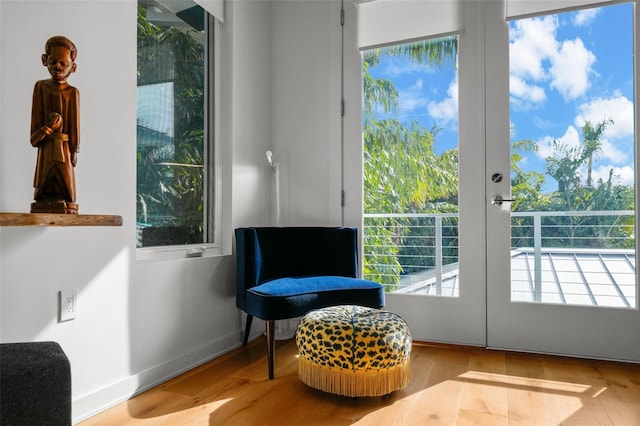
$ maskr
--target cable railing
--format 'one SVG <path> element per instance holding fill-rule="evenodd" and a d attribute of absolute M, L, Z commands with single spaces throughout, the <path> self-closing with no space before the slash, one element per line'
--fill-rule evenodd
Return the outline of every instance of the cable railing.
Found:
<path fill-rule="evenodd" d="M 365 278 L 381 282 L 388 292 L 416 292 L 420 289 L 438 295 L 457 295 L 457 282 L 449 282 L 457 273 L 459 242 L 458 213 L 413 213 L 409 214 L 364 214 L 364 260 Z M 534 260 L 531 273 L 534 277 L 536 291 L 540 294 L 542 274 L 542 253 L 551 249 L 588 250 L 592 252 L 615 249 L 635 254 L 635 221 L 634 210 L 614 211 L 511 212 L 511 249 L 530 252 Z"/>

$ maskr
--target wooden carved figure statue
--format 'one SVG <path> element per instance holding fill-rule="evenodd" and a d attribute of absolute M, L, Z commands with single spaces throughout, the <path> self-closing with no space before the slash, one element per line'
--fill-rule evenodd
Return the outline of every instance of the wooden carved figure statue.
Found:
<path fill-rule="evenodd" d="M 37 160 L 34 181 L 34 201 L 31 205 L 31 213 L 64 213 L 73 214 L 77 213 L 75 174 L 74 169 L 77 163 L 77 155 L 80 141 L 79 134 L 79 91 L 67 83 L 67 79 L 76 69 L 75 61 L 77 53 L 76 46 L 67 37 L 55 36 L 46 41 L 45 52 L 41 57 L 42 63 L 51 75 L 51 79 L 36 81 L 33 94 L 31 126 L 31 145 L 38 148 Z"/>

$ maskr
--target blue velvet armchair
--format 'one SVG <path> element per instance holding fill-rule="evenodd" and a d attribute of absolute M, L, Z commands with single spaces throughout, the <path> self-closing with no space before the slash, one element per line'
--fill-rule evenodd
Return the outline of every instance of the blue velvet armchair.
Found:
<path fill-rule="evenodd" d="M 267 351 L 269 379 L 273 379 L 274 359 L 275 321 L 302 316 L 312 310 L 335 305 L 350 304 L 379 308 L 384 307 L 384 290 L 381 284 L 358 278 L 357 228 L 349 227 L 249 227 L 236 229 L 237 288 L 236 306 L 247 314 L 243 344 L 247 344 L 253 316 L 266 322 Z"/>

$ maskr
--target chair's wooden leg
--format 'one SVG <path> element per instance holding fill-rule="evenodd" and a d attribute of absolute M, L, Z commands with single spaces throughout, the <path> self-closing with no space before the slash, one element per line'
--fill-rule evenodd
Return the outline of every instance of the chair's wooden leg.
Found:
<path fill-rule="evenodd" d="M 247 345 L 251 327 L 253 318 L 253 316 L 249 314 L 247 314 L 245 329 L 243 342 L 243 346 Z"/>
<path fill-rule="evenodd" d="M 274 370 L 275 348 L 275 320 L 266 321 L 267 352 L 269 379 L 273 381 L 274 375 Z"/>

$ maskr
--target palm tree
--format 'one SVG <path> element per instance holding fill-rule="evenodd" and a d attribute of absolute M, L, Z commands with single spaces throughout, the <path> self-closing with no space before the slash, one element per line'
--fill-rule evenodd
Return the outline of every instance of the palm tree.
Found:
<path fill-rule="evenodd" d="M 592 187 L 592 167 L 593 159 L 601 149 L 601 144 L 600 139 L 609 124 L 613 124 L 613 120 L 609 119 L 604 119 L 594 127 L 591 125 L 590 121 L 586 121 L 582 128 L 584 149 L 583 154 L 587 162 L 587 174 L 586 187 Z"/>
<path fill-rule="evenodd" d="M 600 139 L 605 130 L 608 125 L 614 122 L 610 119 L 605 119 L 597 124 L 594 128 L 590 121 L 586 121 L 582 128 L 583 138 L 583 143 L 579 146 L 570 146 L 565 142 L 554 139 L 553 146 L 553 155 L 546 158 L 545 171 L 552 177 L 558 181 L 558 192 L 565 193 L 571 188 L 576 188 L 580 186 L 580 178 L 579 169 L 585 165 L 587 166 L 587 173 L 586 188 L 592 188 L 592 166 L 594 158 L 601 149 L 601 144 Z"/>
<path fill-rule="evenodd" d="M 381 55 L 406 57 L 416 64 L 438 68 L 449 62 L 457 67 L 457 56 L 458 40 L 456 36 L 448 36 L 443 38 L 425 40 L 401 45 L 375 49 L 365 52 L 363 56 L 363 86 L 364 110 L 365 116 L 370 116 L 373 112 L 375 107 L 380 107 L 386 112 L 395 112 L 398 106 L 398 93 L 392 82 L 382 79 L 372 79 L 369 69 L 379 64 Z"/>
<path fill-rule="evenodd" d="M 442 38 L 417 42 L 372 50 L 365 53 L 363 59 L 363 99 L 365 150 L 368 159 L 365 163 L 365 209 L 374 213 L 406 211 L 410 205 L 424 205 L 429 199 L 444 198 L 449 194 L 447 184 L 457 188 L 457 161 L 451 161 L 451 154 L 446 152 L 439 160 L 433 150 L 434 138 L 438 130 L 437 126 L 428 130 L 412 122 L 409 126 L 395 119 L 375 119 L 376 108 L 386 113 L 395 112 L 398 107 L 398 93 L 392 82 L 384 79 L 374 79 L 369 70 L 380 63 L 381 56 L 402 56 L 418 64 L 430 67 L 439 67 L 450 61 L 454 66 L 457 56 L 457 37 L 450 36 Z M 387 190 L 383 194 L 380 190 L 380 184 L 387 185 Z M 390 206 L 394 210 L 387 210 Z"/>
<path fill-rule="evenodd" d="M 373 213 L 404 213 L 410 211 L 427 211 L 429 203 L 433 200 L 445 201 L 455 196 L 451 188 L 457 188 L 457 153 L 448 151 L 438 156 L 433 149 L 437 127 L 426 129 L 416 123 L 405 124 L 394 118 L 381 119 L 376 117 L 376 112 L 381 111 L 385 114 L 397 112 L 398 106 L 398 92 L 390 80 L 372 78 L 370 69 L 381 63 L 381 56 L 401 56 L 423 66 L 439 67 L 449 60 L 455 65 L 457 50 L 457 37 L 446 37 L 441 39 L 424 41 L 368 51 L 363 55 L 363 109 L 364 157 L 364 210 Z M 399 247 L 407 236 L 410 228 L 406 221 L 378 218 L 369 222 L 365 234 L 364 272 L 367 277 L 388 285 L 387 289 L 393 289 L 403 271 L 398 259 Z"/>

